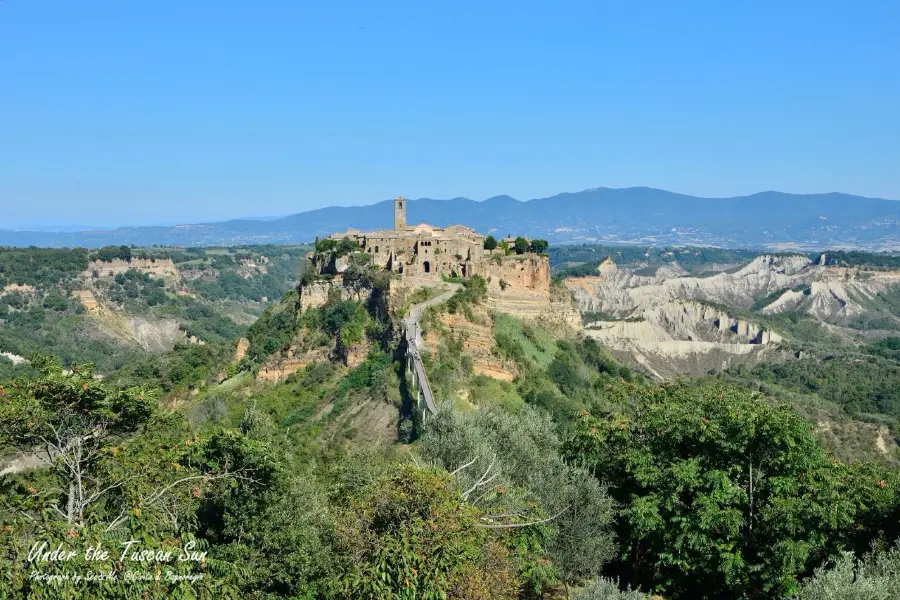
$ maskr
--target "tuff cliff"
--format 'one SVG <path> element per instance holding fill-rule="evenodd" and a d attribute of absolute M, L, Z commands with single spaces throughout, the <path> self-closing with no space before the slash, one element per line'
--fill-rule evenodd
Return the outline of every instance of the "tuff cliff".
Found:
<path fill-rule="evenodd" d="M 178 278 L 179 274 L 174 262 L 168 258 L 133 258 L 129 260 L 116 259 L 108 261 L 93 260 L 82 275 L 86 278 L 91 278 L 95 272 L 100 276 L 114 276 L 132 269 L 160 279 L 171 278 Z"/>
<path fill-rule="evenodd" d="M 488 305 L 491 310 L 505 313 L 524 319 L 539 319 L 555 321 L 576 328 L 580 326 L 580 317 L 573 307 L 568 293 L 555 293 L 551 288 L 549 257 L 533 254 L 505 256 L 496 254 L 473 270 L 473 274 L 483 277 L 487 283 L 488 297 Z"/>

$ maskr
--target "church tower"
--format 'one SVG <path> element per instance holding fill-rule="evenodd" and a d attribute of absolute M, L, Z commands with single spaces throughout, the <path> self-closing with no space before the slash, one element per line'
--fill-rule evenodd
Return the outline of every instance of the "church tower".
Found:
<path fill-rule="evenodd" d="M 404 231 L 406 228 L 406 199 L 401 196 L 394 198 L 394 231 Z"/>

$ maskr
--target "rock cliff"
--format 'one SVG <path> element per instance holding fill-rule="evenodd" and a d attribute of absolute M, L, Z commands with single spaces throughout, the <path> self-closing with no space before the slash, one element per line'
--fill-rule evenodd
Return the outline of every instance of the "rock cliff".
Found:
<path fill-rule="evenodd" d="M 479 275 L 487 281 L 488 305 L 491 310 L 508 314 L 524 319 L 539 319 L 553 321 L 572 327 L 580 327 L 580 318 L 577 311 L 572 305 L 568 294 L 553 294 L 550 285 L 550 272 L 549 259 L 545 256 L 528 254 L 506 256 L 494 255 L 491 259 L 479 265 L 473 275 Z"/>
<path fill-rule="evenodd" d="M 165 258 L 147 259 L 133 258 L 128 261 L 116 259 L 109 262 L 96 260 L 90 263 L 82 277 L 90 279 L 95 272 L 100 276 L 114 276 L 132 269 L 160 279 L 171 278 L 177 279 L 179 275 L 177 268 L 171 259 Z"/>
<path fill-rule="evenodd" d="M 320 307 L 326 303 L 331 294 L 340 294 L 341 299 L 346 300 L 351 299 L 361 301 L 367 300 L 369 296 L 369 292 L 362 292 L 358 294 L 344 286 L 341 276 L 336 276 L 332 279 L 316 281 L 299 287 L 299 303 L 301 313 L 311 308 L 316 308 Z"/>
<path fill-rule="evenodd" d="M 586 333 L 602 341 L 613 350 L 630 356 L 652 373 L 662 376 L 679 372 L 701 374 L 729 365 L 735 361 L 752 362 L 771 345 L 777 346 L 783 340 L 781 335 L 747 319 L 736 317 L 720 306 L 748 308 L 760 297 L 801 284 L 806 285 L 823 276 L 823 267 L 816 267 L 804 256 L 760 256 L 739 269 L 706 277 L 680 276 L 671 269 L 651 277 L 638 275 L 604 262 L 601 276 L 567 279 L 566 284 L 581 311 L 618 319 L 595 321 L 587 326 Z"/>

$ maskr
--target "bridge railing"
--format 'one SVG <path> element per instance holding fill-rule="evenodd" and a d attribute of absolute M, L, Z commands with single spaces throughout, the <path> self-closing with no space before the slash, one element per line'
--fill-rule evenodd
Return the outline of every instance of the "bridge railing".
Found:
<path fill-rule="evenodd" d="M 406 334 L 407 348 L 407 370 L 411 376 L 412 386 L 416 393 L 419 407 L 423 417 L 427 414 L 436 414 L 437 407 L 417 343 L 418 327 L 416 323 L 412 323 L 407 326 Z"/>

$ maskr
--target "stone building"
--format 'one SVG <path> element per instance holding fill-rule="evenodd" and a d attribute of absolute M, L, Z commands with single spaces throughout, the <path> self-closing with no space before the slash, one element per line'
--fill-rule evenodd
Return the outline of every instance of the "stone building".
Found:
<path fill-rule="evenodd" d="M 406 278 L 415 278 L 441 280 L 441 275 L 467 277 L 481 270 L 477 267 L 485 261 L 488 254 L 484 249 L 484 237 L 468 227 L 457 225 L 441 228 L 422 223 L 412 226 L 406 224 L 406 198 L 398 197 L 393 200 L 394 229 L 365 232 L 349 229 L 345 232 L 332 235 L 332 239 L 339 240 L 349 238 L 357 242 L 363 251 L 371 255 L 375 265 L 402 275 Z"/>
<path fill-rule="evenodd" d="M 440 282 L 442 275 L 465 277 L 480 276 L 485 279 L 487 290 L 487 305 L 489 309 L 523 318 L 540 318 L 574 327 L 580 326 L 580 316 L 572 309 L 569 294 L 563 290 L 563 298 L 556 298 L 550 292 L 550 272 L 549 259 L 546 255 L 532 253 L 508 254 L 500 247 L 490 251 L 484 249 L 484 236 L 465 226 L 455 225 L 442 228 L 423 223 L 412 226 L 406 224 L 406 199 L 396 198 L 393 205 L 394 229 L 365 232 L 352 229 L 330 236 L 335 241 L 352 240 L 362 251 L 371 255 L 374 265 L 397 274 L 390 286 L 410 290 Z M 352 299 L 354 292 L 343 285 L 343 276 L 350 263 L 348 254 L 337 258 L 337 253 L 311 254 L 316 272 L 330 276 L 300 286 L 299 302 L 301 311 L 323 305 L 333 293 L 339 293 L 342 299 Z"/>

